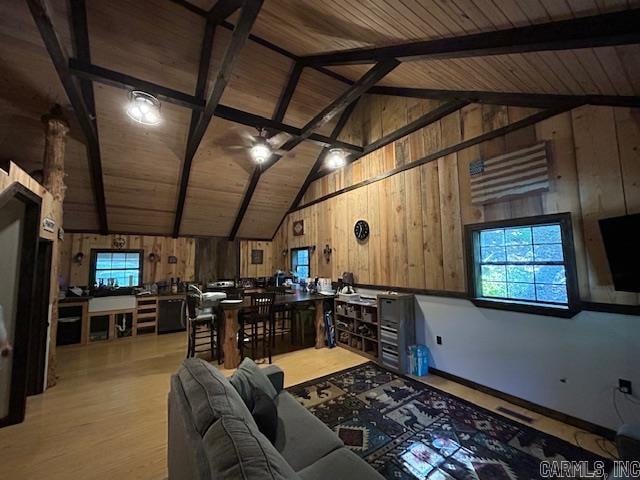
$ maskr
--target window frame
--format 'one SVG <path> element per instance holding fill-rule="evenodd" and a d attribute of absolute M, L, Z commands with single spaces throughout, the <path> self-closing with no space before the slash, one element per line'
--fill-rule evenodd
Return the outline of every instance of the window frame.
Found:
<path fill-rule="evenodd" d="M 295 278 L 299 278 L 293 264 L 295 256 L 296 256 L 296 252 L 306 250 L 308 253 L 308 264 L 302 264 L 308 266 L 309 275 L 305 278 L 311 278 L 311 254 L 312 250 L 311 247 L 297 247 L 291 249 L 291 256 L 290 258 L 291 270 L 293 273 Z"/>
<path fill-rule="evenodd" d="M 137 285 L 124 288 L 131 288 L 143 286 L 144 256 L 144 250 L 140 249 L 91 249 L 89 281 L 89 286 L 96 285 L 97 259 L 98 254 L 103 253 L 135 253 L 139 254 L 139 272 Z M 131 270 L 128 267 L 121 270 Z"/>
<path fill-rule="evenodd" d="M 581 301 L 579 295 L 572 222 L 570 213 L 552 214 L 527 217 L 465 225 L 465 244 L 467 279 L 467 292 L 472 303 L 479 307 L 569 318 L 578 313 L 581 308 Z M 531 226 L 539 226 L 547 224 L 560 224 L 567 293 L 567 303 L 556 306 L 550 303 L 545 303 L 534 301 L 500 299 L 480 296 L 481 269 L 480 236 L 480 231 L 495 229 L 504 229 Z"/>

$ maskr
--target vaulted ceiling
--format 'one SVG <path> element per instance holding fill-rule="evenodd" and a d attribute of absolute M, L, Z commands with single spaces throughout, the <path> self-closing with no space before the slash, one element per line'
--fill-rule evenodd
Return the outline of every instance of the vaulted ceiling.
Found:
<path fill-rule="evenodd" d="M 640 0 L 392 0 L 265 0 L 248 39 L 239 54 L 219 104 L 272 119 L 298 56 L 364 47 L 380 46 L 493 31 L 640 7 Z M 215 116 L 208 126 L 191 165 L 179 230 L 180 235 L 228 236 L 234 229 L 241 238 L 271 238 L 320 154 L 322 147 L 309 139 L 296 146 L 251 185 L 255 167 L 246 149 L 238 148 L 256 129 Z M 192 110 L 169 102 L 162 102 L 162 124 L 150 128 L 133 123 L 124 112 L 127 90 L 93 81 L 106 214 L 109 232 L 173 234 Z M 41 168 L 43 138 L 40 116 L 58 102 L 67 110 L 72 126 L 66 161 L 68 189 L 64 207 L 66 230 L 91 231 L 102 229 L 84 136 L 25 1 L 0 0 L 0 160 L 13 160 L 27 170 Z M 552 94 L 640 96 L 640 45 L 626 45 L 449 59 L 432 59 L 402 63 L 377 83 L 382 86 Z M 217 0 L 172 1 L 168 0 L 85 0 L 91 60 L 93 64 L 190 95 L 196 90 L 206 15 Z M 349 88 L 350 84 L 313 68 L 304 68 L 281 122 L 299 129 Z M 49 11 L 63 47 L 71 57 L 75 56 L 68 0 L 48 0 Z M 220 26 L 215 31 L 206 92 L 211 92 L 232 31 Z M 372 65 L 343 65 L 326 67 L 351 81 L 359 80 Z M 357 128 L 345 129 L 339 140 L 361 145 Z M 330 136 L 338 116 L 317 130 L 320 135 Z M 233 228 L 248 190 L 252 193 L 237 227 Z M 238 21 L 239 12 L 228 18 L 232 24 Z"/>

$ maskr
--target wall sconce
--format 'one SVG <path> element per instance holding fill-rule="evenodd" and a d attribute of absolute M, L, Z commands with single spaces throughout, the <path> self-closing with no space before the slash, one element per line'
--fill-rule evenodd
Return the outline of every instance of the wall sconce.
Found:
<path fill-rule="evenodd" d="M 153 252 L 149 254 L 148 259 L 150 263 L 155 263 L 159 261 L 160 259 L 160 257 L 154 253 Z"/>
<path fill-rule="evenodd" d="M 332 249 L 327 243 L 323 251 L 323 253 L 327 263 L 329 263 L 332 252 Z"/>
<path fill-rule="evenodd" d="M 82 265 L 82 263 L 84 259 L 84 253 L 80 252 L 78 252 L 73 258 L 74 262 L 79 265 Z"/>
<path fill-rule="evenodd" d="M 283 249 L 281 253 L 283 257 L 287 256 L 288 252 L 288 249 Z"/>
<path fill-rule="evenodd" d="M 314 245 L 312 246 L 310 246 L 309 249 L 310 253 L 315 253 L 316 249 L 316 246 Z"/>

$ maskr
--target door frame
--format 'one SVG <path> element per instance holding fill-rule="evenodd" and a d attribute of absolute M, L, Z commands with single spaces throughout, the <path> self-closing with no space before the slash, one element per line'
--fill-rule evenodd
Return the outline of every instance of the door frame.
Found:
<path fill-rule="evenodd" d="M 33 307 L 32 303 L 36 276 L 36 263 L 33 259 L 37 258 L 40 226 L 41 198 L 36 194 L 19 183 L 14 182 L 0 194 L 0 210 L 12 199 L 18 199 L 25 204 L 25 213 L 22 234 L 22 242 L 20 256 L 18 297 L 17 301 L 16 318 L 22 318 L 27 320 L 15 323 L 11 379 L 11 391 L 9 397 L 9 412 L 7 416 L 0 419 L 0 427 L 6 426 L 22 422 L 25 416 L 26 403 L 28 359 L 29 353 L 29 339 L 33 317 Z"/>

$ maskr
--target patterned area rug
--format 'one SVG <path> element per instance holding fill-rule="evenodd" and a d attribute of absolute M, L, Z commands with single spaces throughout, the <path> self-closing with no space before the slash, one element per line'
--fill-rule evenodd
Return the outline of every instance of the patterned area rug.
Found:
<path fill-rule="evenodd" d="M 371 362 L 289 388 L 289 392 L 304 406 L 339 435 L 347 447 L 362 457 L 386 478 L 397 480 L 423 478 L 442 480 L 527 480 L 540 478 L 540 461 L 545 460 L 566 460 L 595 462 L 603 461 L 609 471 L 610 462 L 564 441 L 528 427 L 417 381 L 397 375 Z"/>

